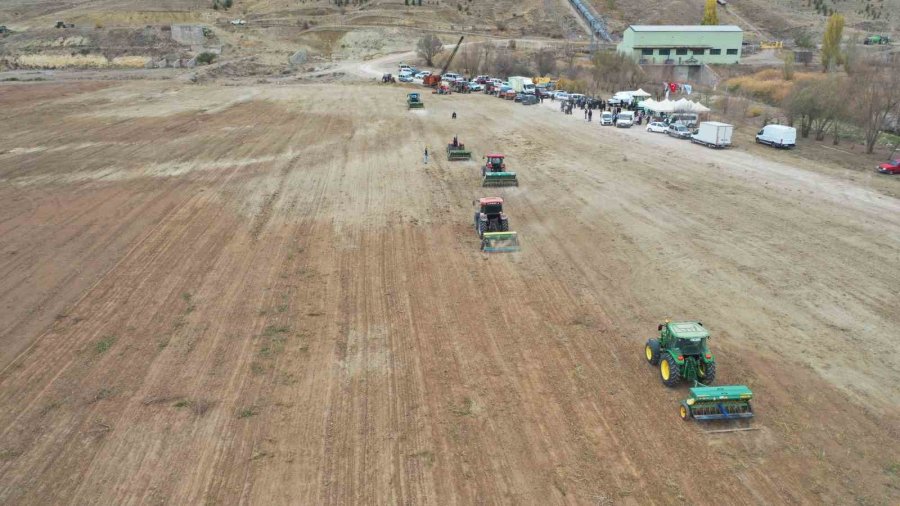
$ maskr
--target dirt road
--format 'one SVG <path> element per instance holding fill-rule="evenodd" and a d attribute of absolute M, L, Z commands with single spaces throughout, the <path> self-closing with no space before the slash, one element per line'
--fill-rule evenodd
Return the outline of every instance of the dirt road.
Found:
<path fill-rule="evenodd" d="M 894 339 L 900 318 L 890 305 L 900 283 L 900 203 L 877 189 L 740 151 L 714 151 L 641 131 L 600 128 L 542 107 L 525 107 L 484 96 L 425 97 L 425 111 L 407 112 L 402 87 L 372 84 L 233 86 L 132 82 L 4 85 L 0 97 L 0 244 L 1 404 L 0 419 L 0 502 L 11 504 L 84 503 L 419 504 L 523 503 L 528 504 L 895 504 L 899 501 L 897 405 L 900 365 Z M 701 318 L 713 333 L 721 383 L 746 382 L 757 395 L 755 431 L 715 435 L 677 418 L 677 403 L 687 389 L 667 390 L 641 356 L 643 343 L 666 318 Z M 479 253 L 471 223 L 473 198 L 500 194 L 523 245 L 522 253 L 488 257 Z M 502 150 L 523 183 L 517 188 L 482 190 L 477 161 L 448 163 L 440 153 L 455 133 L 477 155 Z M 421 155 L 426 145 L 435 156 L 424 166 Z"/>

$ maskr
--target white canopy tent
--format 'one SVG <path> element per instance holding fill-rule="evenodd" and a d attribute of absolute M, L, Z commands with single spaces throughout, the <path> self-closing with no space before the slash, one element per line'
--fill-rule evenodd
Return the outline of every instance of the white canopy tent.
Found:
<path fill-rule="evenodd" d="M 675 102 L 671 101 L 667 99 L 662 101 L 657 101 L 652 99 L 648 99 L 642 103 L 642 107 L 646 109 L 655 113 L 670 113 L 675 111 Z"/>
<path fill-rule="evenodd" d="M 649 97 L 652 95 L 641 89 L 639 89 L 635 91 L 629 92 L 633 97 L 638 98 L 642 98 Z"/>
<path fill-rule="evenodd" d="M 690 101 L 684 98 L 682 98 L 675 102 L 674 103 L 674 111 L 681 112 L 696 113 L 709 112 L 710 109 L 697 102 Z"/>

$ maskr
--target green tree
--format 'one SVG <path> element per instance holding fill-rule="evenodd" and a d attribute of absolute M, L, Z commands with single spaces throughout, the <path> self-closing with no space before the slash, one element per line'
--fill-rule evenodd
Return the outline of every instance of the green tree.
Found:
<path fill-rule="evenodd" d="M 700 25 L 718 25 L 717 8 L 716 0 L 706 0 L 703 17 Z"/>
<path fill-rule="evenodd" d="M 841 48 L 841 43 L 843 34 L 844 18 L 841 14 L 833 14 L 829 17 L 823 38 L 821 56 L 824 73 L 835 66 L 840 64 L 842 59 Z"/>

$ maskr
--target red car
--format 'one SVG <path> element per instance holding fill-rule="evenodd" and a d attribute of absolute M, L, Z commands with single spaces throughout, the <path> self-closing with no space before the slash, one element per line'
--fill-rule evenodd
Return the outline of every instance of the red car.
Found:
<path fill-rule="evenodd" d="M 900 159 L 896 159 L 886 163 L 879 164 L 877 171 L 884 174 L 900 174 Z"/>

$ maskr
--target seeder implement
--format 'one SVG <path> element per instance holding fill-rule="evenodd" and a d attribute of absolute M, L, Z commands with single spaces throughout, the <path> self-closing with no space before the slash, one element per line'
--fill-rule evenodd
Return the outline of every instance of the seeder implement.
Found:
<path fill-rule="evenodd" d="M 515 252 L 520 250 L 517 234 L 516 232 L 487 232 L 482 235 L 481 250 L 488 253 L 499 252 Z"/>
<path fill-rule="evenodd" d="M 713 420 L 747 419 L 753 417 L 753 411 L 750 401 L 753 396 L 752 391 L 747 386 L 741 385 L 731 386 L 700 386 L 691 388 L 689 397 L 681 402 L 680 415 L 683 420 L 693 419 L 702 421 Z"/>
<path fill-rule="evenodd" d="M 460 143 L 455 146 L 451 143 L 448 143 L 447 150 L 448 160 L 452 161 L 465 160 L 471 160 L 471 151 L 466 149 L 464 144 Z"/>
<path fill-rule="evenodd" d="M 516 172 L 486 172 L 483 177 L 482 186 L 485 187 L 510 186 L 518 186 L 517 176 Z"/>

